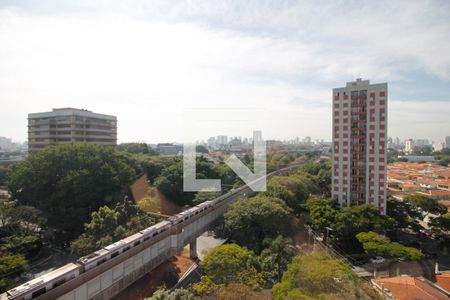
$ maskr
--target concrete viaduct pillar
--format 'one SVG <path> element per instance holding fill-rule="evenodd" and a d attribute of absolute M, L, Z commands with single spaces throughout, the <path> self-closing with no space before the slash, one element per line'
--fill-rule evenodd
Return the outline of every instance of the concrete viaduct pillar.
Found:
<path fill-rule="evenodd" d="M 197 252 L 197 239 L 194 240 L 194 241 L 189 244 L 190 258 L 194 260 L 198 259 Z"/>

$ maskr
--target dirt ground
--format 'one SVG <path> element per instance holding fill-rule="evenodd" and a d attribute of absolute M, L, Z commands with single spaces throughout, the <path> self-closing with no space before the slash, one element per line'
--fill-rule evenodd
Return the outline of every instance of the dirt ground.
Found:
<path fill-rule="evenodd" d="M 182 277 L 185 272 L 189 269 L 194 262 L 189 257 L 189 251 L 185 251 L 180 255 L 172 258 L 141 278 L 119 294 L 112 300 L 141 300 L 152 295 L 159 287 L 165 286 L 167 281 L 172 281 L 174 278 L 168 278 L 168 274 L 172 273 L 176 274 L 178 278 Z"/>

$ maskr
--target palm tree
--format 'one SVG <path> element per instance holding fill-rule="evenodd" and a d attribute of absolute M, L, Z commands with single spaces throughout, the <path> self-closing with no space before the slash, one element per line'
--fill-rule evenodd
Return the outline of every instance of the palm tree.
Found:
<path fill-rule="evenodd" d="M 280 235 L 273 239 L 265 239 L 264 243 L 266 247 L 261 254 L 262 258 L 266 258 L 272 262 L 275 266 L 277 270 L 277 281 L 280 282 L 282 274 L 287 268 L 287 266 L 295 255 L 297 251 L 293 243 L 292 239 L 284 237 Z"/>

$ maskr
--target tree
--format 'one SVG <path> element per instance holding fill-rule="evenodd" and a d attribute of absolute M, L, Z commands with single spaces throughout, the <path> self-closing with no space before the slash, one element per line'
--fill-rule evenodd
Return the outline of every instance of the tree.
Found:
<path fill-rule="evenodd" d="M 399 243 L 395 242 L 390 242 L 380 235 L 372 231 L 367 232 L 362 232 L 356 235 L 356 237 L 363 246 L 364 250 L 368 253 L 372 255 L 378 255 L 409 259 L 412 260 L 419 260 L 424 257 L 421 252 L 415 248 L 411 247 L 407 247 Z"/>
<path fill-rule="evenodd" d="M 197 192 L 194 199 L 193 200 L 193 204 L 196 205 L 197 205 L 206 201 L 208 201 L 214 199 L 218 197 L 223 193 L 219 192 L 201 191 L 199 192 Z"/>
<path fill-rule="evenodd" d="M 83 230 L 83 224 L 89 220 L 90 213 L 97 210 L 101 206 L 107 204 L 114 204 L 121 192 L 132 183 L 140 172 L 140 168 L 135 161 L 126 155 L 116 152 L 110 147 L 84 143 L 75 143 L 50 146 L 30 155 L 9 174 L 7 181 L 7 185 L 13 199 L 17 199 L 19 204 L 36 207 L 42 211 L 47 219 L 49 226 L 66 233 L 67 237 L 76 237 Z"/>
<path fill-rule="evenodd" d="M 9 235 L 37 235 L 42 229 L 46 222 L 46 220 L 43 216 L 42 212 L 35 208 L 30 206 L 18 206 L 17 202 L 8 200 L 0 199 L 0 226 L 4 234 Z"/>
<path fill-rule="evenodd" d="M 439 203 L 436 199 L 422 195 L 416 194 L 412 195 L 408 195 L 404 200 L 410 203 L 415 207 L 421 210 L 425 215 L 426 216 L 429 214 L 439 215 L 444 214 L 447 212 L 447 208 L 443 205 Z"/>
<path fill-rule="evenodd" d="M 280 235 L 274 239 L 267 239 L 263 242 L 266 247 L 262 252 L 260 256 L 261 265 L 263 270 L 268 274 L 271 279 L 275 279 L 275 282 L 279 282 L 283 273 L 287 268 L 287 266 L 295 255 L 297 251 L 293 243 L 292 239 L 284 237 Z"/>
<path fill-rule="evenodd" d="M 92 218 L 90 223 L 85 224 L 85 232 L 76 240 L 72 244 L 72 251 L 79 255 L 84 255 L 106 246 L 124 237 L 126 231 L 124 227 L 120 226 L 118 221 L 119 213 L 103 205 L 97 212 L 92 212 Z"/>
<path fill-rule="evenodd" d="M 196 152 L 199 153 L 209 153 L 208 149 L 205 146 L 201 145 L 197 145 L 196 148 Z"/>
<path fill-rule="evenodd" d="M 117 144 L 116 150 L 131 153 L 138 153 L 154 155 L 158 155 L 158 153 L 154 150 L 150 148 L 147 144 L 142 142 L 143 143 L 122 143 L 118 145 Z"/>
<path fill-rule="evenodd" d="M 262 274 L 257 271 L 257 262 L 253 252 L 234 244 L 226 244 L 210 249 L 200 264 L 206 276 L 202 276 L 201 280 L 192 287 L 197 295 L 209 295 L 220 287 L 233 283 L 237 283 L 245 285 L 255 290 L 262 288 L 265 283 Z"/>
<path fill-rule="evenodd" d="M 133 201 L 128 198 L 128 196 L 126 196 L 121 200 L 119 200 L 116 204 L 114 209 L 118 214 L 118 223 L 122 225 L 126 225 L 126 224 L 132 217 L 136 216 L 140 212 L 139 208 L 135 205 Z"/>
<path fill-rule="evenodd" d="M 250 287 L 246 285 L 239 283 L 231 283 L 227 285 L 219 285 L 210 290 L 208 294 L 201 297 L 198 299 L 205 300 L 267 300 L 272 299 L 265 295 L 260 291 L 256 291 Z"/>
<path fill-rule="evenodd" d="M 272 197 L 278 198 L 284 201 L 289 207 L 293 209 L 295 213 L 301 213 L 302 204 L 308 199 L 309 193 L 306 184 L 297 176 L 292 175 L 290 176 L 275 176 L 268 182 L 267 186 L 267 190 L 265 194 Z"/>
<path fill-rule="evenodd" d="M 358 276 L 353 272 L 349 266 L 337 260 L 328 258 L 323 252 L 316 252 L 311 254 L 302 256 L 296 256 L 288 267 L 287 271 L 283 274 L 282 281 L 272 288 L 272 293 L 275 300 L 290 299 L 309 299 L 312 297 L 319 297 L 325 294 L 337 294 L 345 290 L 347 285 L 356 285 L 358 282 Z"/>
<path fill-rule="evenodd" d="M 13 254 L 7 255 L 9 254 L 0 253 L 0 291 L 3 291 L 11 287 L 16 283 L 16 277 L 28 267 L 27 262 L 22 254 Z"/>
<path fill-rule="evenodd" d="M 326 231 L 326 228 L 330 228 L 335 222 L 338 214 L 340 213 L 330 205 L 316 205 L 311 208 L 310 212 L 310 216 L 312 223 L 312 225 L 313 229 L 323 233 L 324 232 Z"/>
<path fill-rule="evenodd" d="M 246 246 L 258 253 L 262 250 L 262 244 L 265 237 L 274 238 L 279 235 L 289 235 L 292 229 L 292 210 L 281 200 L 276 198 L 265 196 L 258 196 L 248 199 L 241 199 L 234 203 L 224 215 L 225 219 L 225 227 L 231 239 L 236 241 L 241 245 Z"/>
<path fill-rule="evenodd" d="M 348 207 L 336 215 L 335 220 L 331 227 L 335 236 L 342 240 L 353 240 L 358 233 L 366 231 L 383 231 L 392 229 L 396 222 L 391 218 L 380 214 L 379 210 L 373 205 L 364 205 Z"/>
<path fill-rule="evenodd" d="M 209 250 L 203 260 L 200 264 L 206 275 L 216 284 L 225 284 L 233 282 L 249 281 L 241 276 L 249 269 L 254 269 L 256 263 L 254 254 L 245 248 L 235 244 L 226 244 L 215 247 Z"/>
<path fill-rule="evenodd" d="M 423 228 L 420 224 L 418 220 L 423 219 L 422 213 L 419 212 L 417 206 L 413 206 L 410 202 L 406 200 L 402 201 L 392 198 L 388 198 L 387 205 L 387 216 L 393 218 L 396 222 L 397 228 L 402 229 L 410 229 L 416 232 Z"/>
<path fill-rule="evenodd" d="M 444 234 L 444 235 L 449 233 L 447 232 L 450 231 L 450 212 L 445 213 L 431 220 L 430 224 L 434 230 L 436 232 Z"/>
<path fill-rule="evenodd" d="M 192 300 L 194 299 L 194 295 L 193 293 L 186 289 L 180 288 L 182 289 L 176 289 L 172 292 L 164 288 L 156 290 L 151 297 L 145 299 L 148 300 Z"/>

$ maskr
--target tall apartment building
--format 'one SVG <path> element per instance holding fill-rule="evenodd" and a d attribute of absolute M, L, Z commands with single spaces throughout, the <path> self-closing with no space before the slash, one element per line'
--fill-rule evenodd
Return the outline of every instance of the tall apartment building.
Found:
<path fill-rule="evenodd" d="M 375 84 L 370 84 L 369 80 L 356 79 L 356 81 L 348 82 L 345 87 L 333 89 L 333 156 L 332 179 L 332 195 L 339 203 L 342 208 L 363 204 L 371 204 L 378 208 L 381 213 L 386 213 L 386 175 L 387 167 L 386 163 L 387 115 L 387 83 Z"/>
<path fill-rule="evenodd" d="M 50 112 L 32 113 L 28 115 L 28 146 L 29 152 L 35 152 L 49 145 L 74 142 L 87 142 L 105 145 L 115 146 L 117 143 L 117 120 L 116 116 L 94 113 L 88 110 L 71 108 L 54 109 Z"/>

